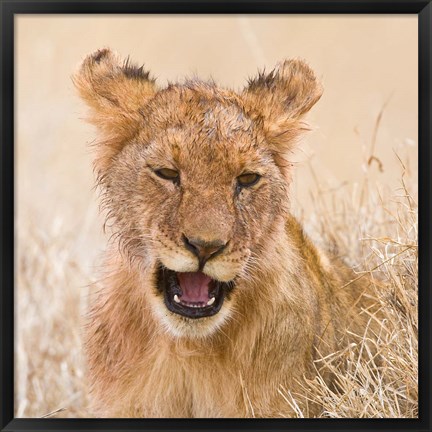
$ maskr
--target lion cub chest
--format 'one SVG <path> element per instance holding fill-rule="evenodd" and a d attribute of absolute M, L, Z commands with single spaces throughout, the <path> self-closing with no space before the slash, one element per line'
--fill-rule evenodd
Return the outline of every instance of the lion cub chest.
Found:
<path fill-rule="evenodd" d="M 202 352 L 195 352 L 187 348 L 176 346 L 162 348 L 146 366 L 142 376 L 147 376 L 145 384 L 141 387 L 140 396 L 135 400 L 141 400 L 142 406 L 147 410 L 149 406 L 154 406 L 158 417 L 229 417 L 238 416 L 242 408 L 241 395 L 239 391 L 240 385 L 240 374 L 235 374 L 234 369 L 223 356 Z M 152 414 L 146 411 L 143 415 L 148 417 Z"/>

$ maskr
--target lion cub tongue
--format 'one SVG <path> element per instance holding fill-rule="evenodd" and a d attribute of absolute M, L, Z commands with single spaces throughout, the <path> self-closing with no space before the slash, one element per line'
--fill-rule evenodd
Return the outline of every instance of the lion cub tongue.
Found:
<path fill-rule="evenodd" d="M 188 272 L 186 273 L 179 273 L 177 274 L 180 287 L 182 291 L 181 300 L 183 301 L 195 303 L 207 303 L 209 299 L 209 293 L 210 283 L 212 279 L 203 273 L 201 272 Z"/>

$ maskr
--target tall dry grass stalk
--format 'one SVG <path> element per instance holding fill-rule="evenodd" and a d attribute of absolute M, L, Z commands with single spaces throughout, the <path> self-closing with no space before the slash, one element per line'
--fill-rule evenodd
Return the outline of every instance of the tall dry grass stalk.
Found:
<path fill-rule="evenodd" d="M 377 292 L 383 311 L 382 330 L 375 341 L 366 342 L 363 334 L 353 335 L 352 346 L 316 362 L 318 372 L 324 364 L 336 376 L 336 386 L 328 387 L 320 374 L 307 383 L 307 399 L 322 406 L 322 417 L 417 417 L 417 379 L 417 280 L 417 171 L 411 158 L 416 149 L 407 147 L 397 156 L 400 160 L 401 176 L 400 188 L 396 191 L 376 187 L 368 178 L 377 158 L 372 153 L 365 158 L 363 183 L 327 189 L 319 180 L 311 193 L 315 208 L 311 215 L 303 221 L 314 238 L 347 261 L 357 273 L 357 278 L 370 277 L 376 282 Z M 81 248 L 90 247 L 84 243 L 77 247 L 76 233 L 63 226 L 55 224 L 48 229 L 41 229 L 29 220 L 20 220 L 17 231 L 16 272 L 16 350 L 15 403 L 17 417 L 59 416 L 64 417 L 88 417 L 87 402 L 82 345 L 83 316 L 87 307 L 87 286 L 96 272 L 79 257 Z M 291 394 L 288 389 L 279 388 L 280 395 L 297 413 L 298 417 L 307 417 L 309 412 L 300 410 L 299 396 Z M 97 222 L 90 220 L 88 226 L 96 226 Z M 346 369 L 342 372 L 340 368 L 342 363 Z"/>

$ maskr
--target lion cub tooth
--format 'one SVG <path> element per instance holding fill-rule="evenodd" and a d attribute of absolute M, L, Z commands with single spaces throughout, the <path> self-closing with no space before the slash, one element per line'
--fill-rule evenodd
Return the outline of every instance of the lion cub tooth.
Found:
<path fill-rule="evenodd" d="M 173 296 L 175 297 L 173 298 L 176 303 L 180 303 L 180 300 L 177 294 Z"/>
<path fill-rule="evenodd" d="M 215 301 L 215 297 L 212 297 L 207 303 L 208 306 L 212 305 Z"/>

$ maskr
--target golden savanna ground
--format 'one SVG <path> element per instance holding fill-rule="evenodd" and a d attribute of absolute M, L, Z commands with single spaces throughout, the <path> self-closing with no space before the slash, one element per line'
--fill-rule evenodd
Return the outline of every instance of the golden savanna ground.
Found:
<path fill-rule="evenodd" d="M 208 58 L 208 51 L 180 50 L 183 40 L 158 38 L 161 46 L 173 45 L 183 53 L 167 66 L 170 55 L 160 47 L 159 58 L 154 46 L 138 45 L 121 30 L 125 24 L 135 35 L 166 28 L 183 27 L 174 19 L 144 20 L 65 18 L 39 18 L 18 18 L 17 93 L 17 162 L 16 339 L 16 416 L 21 417 L 39 417 L 59 409 L 63 410 L 52 415 L 71 417 L 89 416 L 82 348 L 83 319 L 89 294 L 98 272 L 98 258 L 105 244 L 97 209 L 97 194 L 92 191 L 91 153 L 85 143 L 96 134 L 79 120 L 84 111 L 73 92 L 69 77 L 85 54 L 101 46 L 110 46 L 125 55 L 146 60 L 146 65 L 164 80 L 196 71 L 198 75 L 212 73 L 221 84 L 237 86 L 260 67 L 270 67 L 282 58 L 303 56 L 322 77 L 326 93 L 309 120 L 315 130 L 303 142 L 295 156 L 299 162 L 293 186 L 293 208 L 316 242 L 328 245 L 354 268 L 359 278 L 370 275 L 381 285 L 380 298 L 385 314 L 387 332 L 377 341 L 377 351 L 385 360 L 376 367 L 374 355 L 368 353 L 359 361 L 354 346 L 321 360 L 335 368 L 340 393 L 328 388 L 319 377 L 309 384 L 312 395 L 324 406 L 323 417 L 412 417 L 417 415 L 417 224 L 416 95 L 415 42 L 416 24 L 402 18 L 396 23 L 389 18 L 378 21 L 344 20 L 323 21 L 302 17 L 303 22 L 271 18 L 273 23 L 242 17 L 218 19 L 217 27 L 227 29 L 234 47 L 229 49 L 209 22 L 184 18 L 192 33 L 207 27 L 206 40 L 213 47 L 212 58 Z M 60 47 L 68 29 L 80 35 L 75 46 L 65 55 Z M 309 413 L 297 410 L 296 397 L 281 387 L 279 396 L 302 417 Z M 346 364 L 348 372 L 342 374 L 336 369 L 340 360 Z M 272 50 L 271 40 L 276 37 L 285 43 Z M 227 59 L 240 52 L 240 60 L 233 66 Z M 365 32 L 376 40 L 373 47 L 364 40 Z M 321 31 L 320 43 L 307 30 Z M 91 27 L 95 35 L 91 42 L 85 36 Z M 320 51 L 326 43 L 328 59 Z M 404 43 L 394 42 L 397 33 Z M 355 338 L 362 346 L 363 334 Z"/>

